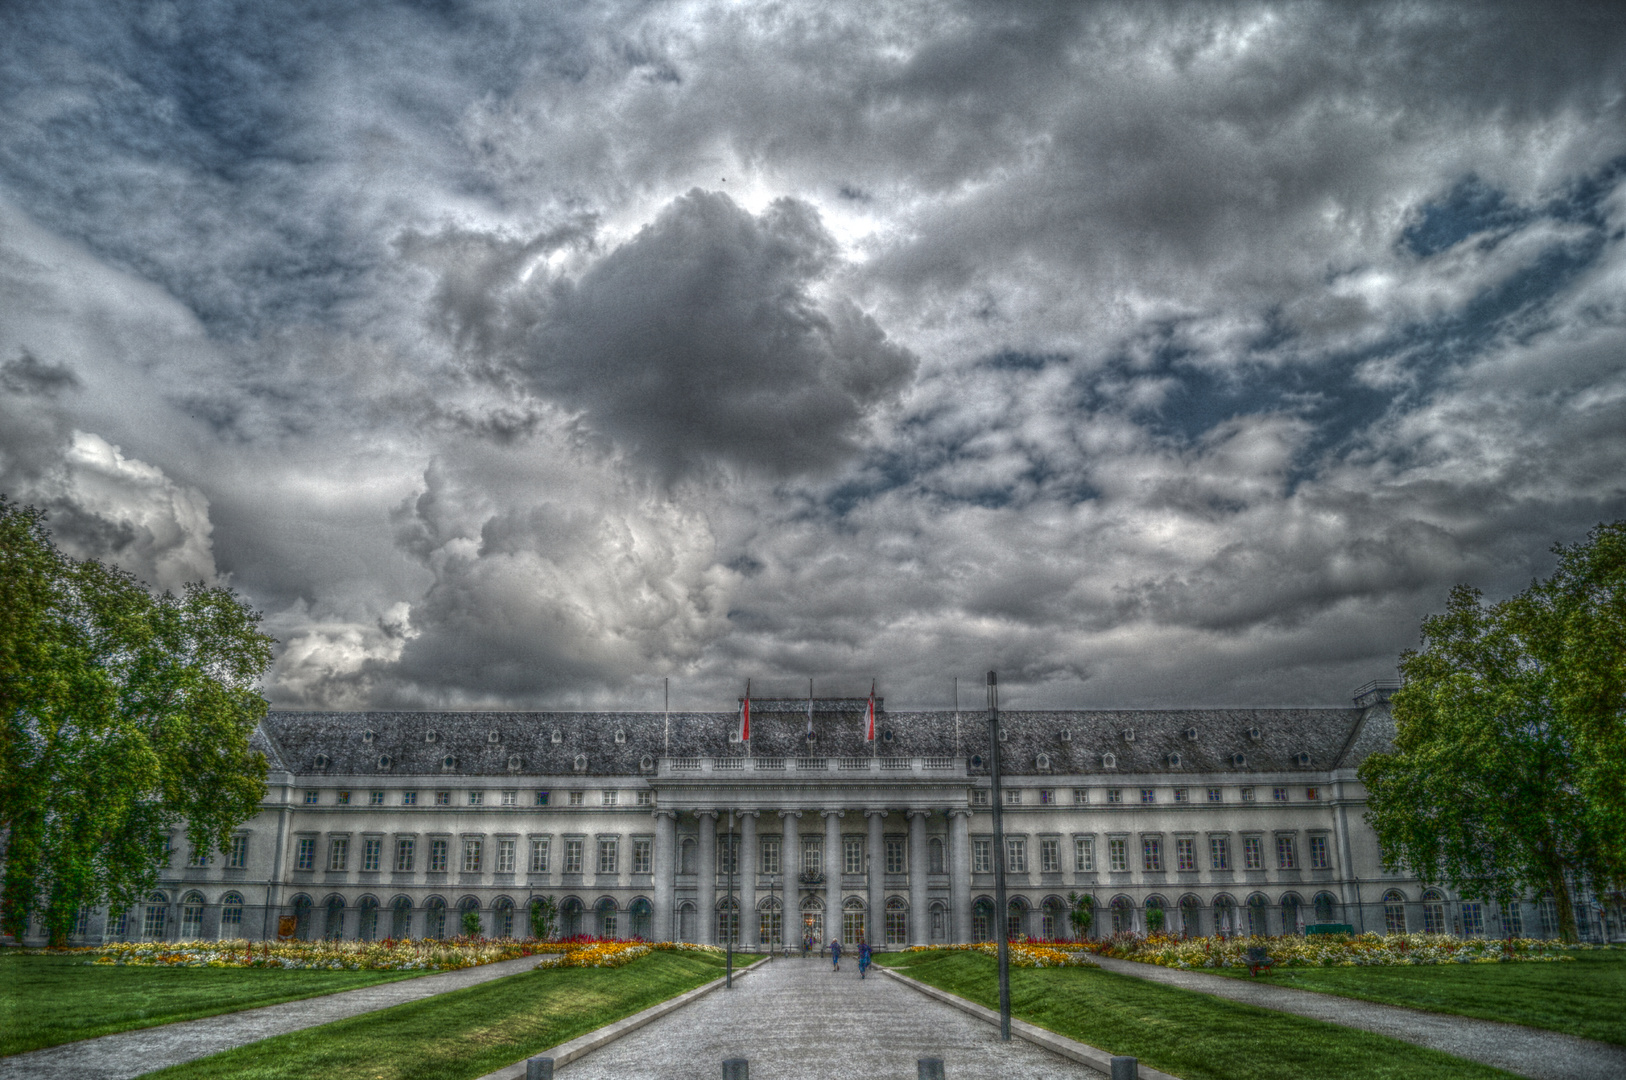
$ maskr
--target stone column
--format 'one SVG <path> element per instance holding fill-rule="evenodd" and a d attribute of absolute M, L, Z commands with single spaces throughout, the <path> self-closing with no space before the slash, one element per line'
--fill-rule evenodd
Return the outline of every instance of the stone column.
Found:
<path fill-rule="evenodd" d="M 928 860 L 926 826 L 929 810 L 909 810 L 908 862 L 910 915 L 909 920 L 909 936 L 912 944 L 924 945 L 929 943 L 928 884 Z"/>
<path fill-rule="evenodd" d="M 965 943 L 971 940 L 971 870 L 969 828 L 969 809 L 954 808 L 949 810 L 950 840 L 948 854 L 948 866 L 950 885 L 951 942 Z"/>
<path fill-rule="evenodd" d="M 868 911 L 866 931 L 867 940 L 873 946 L 885 945 L 885 877 L 884 825 L 887 814 L 887 810 L 867 810 L 866 814 L 868 822 Z"/>
<path fill-rule="evenodd" d="M 782 822 L 783 836 L 781 841 L 782 901 L 782 928 L 783 944 L 789 947 L 799 947 L 803 931 L 800 913 L 801 844 L 799 831 L 800 811 L 783 810 L 778 812 Z"/>
<path fill-rule="evenodd" d="M 699 827 L 696 874 L 697 936 L 701 944 L 717 944 L 716 893 L 717 846 L 717 810 L 696 810 L 696 816 Z"/>
<path fill-rule="evenodd" d="M 841 932 L 841 893 L 842 851 L 841 820 L 844 812 L 840 810 L 824 810 L 825 829 L 824 846 L 825 890 L 824 941 L 839 937 Z"/>
<path fill-rule="evenodd" d="M 676 812 L 668 808 L 655 811 L 655 830 L 653 862 L 655 899 L 651 928 L 655 941 L 673 941 L 677 937 L 675 879 L 676 872 L 675 829 Z"/>
<path fill-rule="evenodd" d="M 740 944 L 753 946 L 759 942 L 759 924 L 756 912 L 757 873 L 759 866 L 757 827 L 759 812 L 755 810 L 740 811 L 739 819 L 740 841 L 738 875 L 739 887 Z"/>

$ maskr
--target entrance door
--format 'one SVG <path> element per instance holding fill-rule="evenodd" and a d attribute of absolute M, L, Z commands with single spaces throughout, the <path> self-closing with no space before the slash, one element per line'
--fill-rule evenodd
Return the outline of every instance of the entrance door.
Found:
<path fill-rule="evenodd" d="M 803 913 L 804 937 L 810 936 L 814 942 L 816 947 L 825 941 L 822 912 L 813 911 Z"/>

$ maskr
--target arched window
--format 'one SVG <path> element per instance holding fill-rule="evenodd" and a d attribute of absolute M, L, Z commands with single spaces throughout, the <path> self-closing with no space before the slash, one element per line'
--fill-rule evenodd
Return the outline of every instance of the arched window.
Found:
<path fill-rule="evenodd" d="M 947 906 L 941 901 L 934 901 L 930 907 L 930 920 L 929 933 L 931 941 L 946 941 L 948 934 L 948 913 Z"/>
<path fill-rule="evenodd" d="M 1230 897 L 1224 894 L 1215 897 L 1212 904 L 1214 913 L 1215 932 L 1224 938 L 1233 935 L 1238 932 L 1235 901 Z"/>
<path fill-rule="evenodd" d="M 143 909 L 142 940 L 155 941 L 165 940 L 168 900 L 163 892 L 152 892 L 148 897 Z"/>
<path fill-rule="evenodd" d="M 343 926 L 345 903 L 341 896 L 336 894 L 329 897 L 325 905 L 326 913 L 324 937 L 333 940 L 340 940 L 343 936 Z"/>
<path fill-rule="evenodd" d="M 810 940 L 815 947 L 824 940 L 824 911 L 822 902 L 817 895 L 810 895 L 802 900 L 800 907 L 804 940 Z"/>
<path fill-rule="evenodd" d="M 514 904 L 511 898 L 504 896 L 499 898 L 492 904 L 492 936 L 502 939 L 510 939 L 514 937 Z"/>
<path fill-rule="evenodd" d="M 1290 893 L 1284 895 L 1280 902 L 1282 917 L 1282 933 L 1287 934 L 1303 934 L 1305 930 L 1301 899 L 1298 895 Z"/>
<path fill-rule="evenodd" d="M 188 893 L 183 899 L 181 906 L 181 940 L 197 940 L 203 936 L 204 897 L 196 891 Z"/>
<path fill-rule="evenodd" d="M 1059 896 L 1049 896 L 1042 902 L 1040 910 L 1040 937 L 1045 940 L 1057 940 L 1065 936 L 1065 929 L 1067 925 L 1067 906 Z"/>
<path fill-rule="evenodd" d="M 696 841 L 692 838 L 685 838 L 682 842 L 680 852 L 680 873 L 687 874 L 696 874 L 697 855 Z"/>
<path fill-rule="evenodd" d="M 1009 939 L 1013 940 L 1026 936 L 1028 903 L 1022 896 L 1010 897 L 1007 916 L 1007 931 Z"/>
<path fill-rule="evenodd" d="M 769 896 L 763 898 L 757 905 L 758 927 L 758 940 L 763 944 L 771 946 L 779 942 L 783 934 L 782 905 L 777 897 Z"/>
<path fill-rule="evenodd" d="M 1331 923 L 1335 921 L 1334 917 L 1336 908 L 1336 901 L 1332 894 L 1323 892 L 1316 895 L 1313 902 L 1314 916 L 1317 923 Z"/>
<path fill-rule="evenodd" d="M 1180 931 L 1183 937 L 1201 936 L 1201 902 L 1197 896 L 1188 894 L 1181 899 L 1179 905 Z"/>
<path fill-rule="evenodd" d="M 1261 894 L 1254 894 L 1247 900 L 1247 911 L 1248 933 L 1252 936 L 1265 936 L 1269 934 L 1268 919 L 1268 900 Z"/>
<path fill-rule="evenodd" d="M 1144 903 L 1146 914 L 1145 926 L 1148 934 L 1153 932 L 1154 923 L 1158 933 L 1167 933 L 1169 928 L 1167 921 L 1167 906 L 1163 897 L 1155 895 L 1147 898 Z"/>
<path fill-rule="evenodd" d="M 376 898 L 371 896 L 365 896 L 358 903 L 358 915 L 357 936 L 358 940 L 367 941 L 376 940 L 378 927 L 378 916 L 379 904 Z"/>
<path fill-rule="evenodd" d="M 411 925 L 412 903 L 411 899 L 404 895 L 399 895 L 392 902 L 391 937 L 398 940 L 411 938 Z"/>
<path fill-rule="evenodd" d="M 236 892 L 229 892 L 222 897 L 221 903 L 220 938 L 231 939 L 240 937 L 242 932 L 244 901 L 242 895 Z"/>
<path fill-rule="evenodd" d="M 472 932 L 465 925 L 466 921 L 464 917 L 470 913 L 474 913 L 477 919 L 480 906 L 477 898 L 471 895 L 463 898 L 459 901 L 458 908 L 459 917 L 456 932 L 458 936 L 467 936 L 476 937 L 483 936 L 480 928 L 476 925 Z"/>
<path fill-rule="evenodd" d="M 678 909 L 678 936 L 680 941 L 692 943 L 697 941 L 696 926 L 697 908 L 692 902 L 683 902 Z"/>
<path fill-rule="evenodd" d="M 945 872 L 944 844 L 941 838 L 933 837 L 928 842 L 928 872 L 934 874 L 941 874 Z"/>
<path fill-rule="evenodd" d="M 1407 932 L 1404 896 L 1397 890 L 1390 890 L 1383 896 L 1383 909 L 1385 925 L 1385 933 L 1390 934 L 1403 934 Z"/>
<path fill-rule="evenodd" d="M 1423 894 L 1422 901 L 1424 932 L 1430 934 L 1444 934 L 1448 932 L 1445 915 L 1444 896 L 1437 890 L 1430 889 Z"/>
<path fill-rule="evenodd" d="M 583 921 L 586 907 L 579 898 L 572 896 L 564 899 L 559 906 L 559 916 L 560 934 L 562 938 L 572 938 L 584 934 Z M 692 937 L 685 940 L 694 940 Z"/>
<path fill-rule="evenodd" d="M 717 944 L 739 943 L 739 913 L 737 901 L 731 897 L 726 897 L 717 905 Z"/>
<path fill-rule="evenodd" d="M 599 937 L 612 940 L 620 938 L 619 906 L 613 898 L 607 896 L 601 898 L 594 906 L 596 932 Z"/>
<path fill-rule="evenodd" d="M 1134 931 L 1134 904 L 1128 897 L 1120 895 L 1112 900 L 1110 905 L 1112 933 L 1126 933 Z"/>
<path fill-rule="evenodd" d="M 866 923 L 866 906 L 863 900 L 856 896 L 847 898 L 843 905 L 842 916 L 842 940 L 844 945 L 856 945 L 865 937 Z"/>
<path fill-rule="evenodd" d="M 1510 903 L 1501 905 L 1500 912 L 1503 936 L 1522 937 L 1524 933 L 1523 910 L 1523 901 L 1515 900 Z"/>
<path fill-rule="evenodd" d="M 294 937 L 299 940 L 311 940 L 314 934 L 312 915 L 314 904 L 309 896 L 301 894 L 294 897 L 291 903 L 295 922 Z"/>
<path fill-rule="evenodd" d="M 651 939 L 652 905 L 647 898 L 640 897 L 633 900 L 629 907 L 629 912 L 631 919 L 631 933 L 633 937 L 642 940 L 647 940 Z"/>
<path fill-rule="evenodd" d="M 441 897 L 435 896 L 428 899 L 425 903 L 425 922 L 423 934 L 424 938 L 440 940 L 446 938 L 446 916 L 447 912 L 445 900 Z"/>
<path fill-rule="evenodd" d="M 886 945 L 907 944 L 909 940 L 907 903 L 900 897 L 895 896 L 888 899 L 885 906 L 885 925 Z"/>
<path fill-rule="evenodd" d="M 994 904 L 986 898 L 980 898 L 973 904 L 972 915 L 972 937 L 974 941 L 979 942 L 992 940 L 992 922 L 994 915 Z"/>

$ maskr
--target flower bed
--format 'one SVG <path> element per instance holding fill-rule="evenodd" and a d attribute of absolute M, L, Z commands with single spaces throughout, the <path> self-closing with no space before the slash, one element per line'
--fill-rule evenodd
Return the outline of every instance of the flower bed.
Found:
<path fill-rule="evenodd" d="M 622 966 L 656 951 L 697 952 L 719 955 L 724 951 L 715 946 L 676 942 L 651 943 L 634 940 L 611 940 L 582 937 L 559 942 L 548 942 L 542 951 L 563 954 L 557 960 L 550 958 L 539 963 L 537 967 L 613 968 Z"/>
<path fill-rule="evenodd" d="M 1073 946 L 1100 955 L 1182 969 L 1247 967 L 1246 952 L 1249 947 L 1264 947 L 1276 967 L 1336 967 L 1465 963 L 1542 962 L 1574 960 L 1573 951 L 1589 947 L 1539 939 L 1465 939 L 1447 935 L 1410 934 L 1390 935 L 1369 934 L 1181 939 L 1163 935 L 1145 937 L 1122 935 L 1107 940 L 1076 942 Z"/>
<path fill-rule="evenodd" d="M 1008 947 L 1010 965 L 1014 967 L 1037 968 L 1097 966 L 1074 951 L 1064 951 L 1051 944 L 1026 941 L 1011 941 Z M 997 959 L 998 951 L 997 944 L 989 942 L 967 944 L 912 947 L 904 951 L 911 953 L 947 951 L 974 951 Z"/>
<path fill-rule="evenodd" d="M 538 944 L 506 940 L 403 940 L 363 941 L 298 941 L 252 942 L 244 940 L 123 943 L 50 951 L 50 955 L 77 954 L 89 956 L 91 964 L 168 967 L 258 968 L 320 970 L 446 971 L 462 969 L 530 955 L 538 951 Z"/>

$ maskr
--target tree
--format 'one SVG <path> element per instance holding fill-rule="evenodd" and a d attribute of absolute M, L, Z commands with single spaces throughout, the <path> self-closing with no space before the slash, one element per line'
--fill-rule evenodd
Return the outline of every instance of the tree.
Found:
<path fill-rule="evenodd" d="M 265 791 L 266 761 L 248 742 L 269 707 L 256 685 L 270 661 L 273 640 L 258 631 L 259 618 L 226 589 L 191 584 L 180 594 L 155 595 L 129 574 L 92 560 L 75 561 L 55 549 L 41 513 L 0 497 L 0 837 L 4 837 L 0 930 L 20 936 L 32 915 L 41 914 L 52 944 L 63 943 L 80 908 L 106 903 L 116 909 L 132 905 L 154 886 L 173 828 L 182 824 L 196 852 L 224 851 L 236 826 L 255 814 Z"/>
<path fill-rule="evenodd" d="M 1423 620 L 1423 648 L 1401 654 L 1403 685 L 1391 701 L 1397 731 L 1394 752 L 1369 756 L 1358 773 L 1369 791 L 1367 819 L 1378 834 L 1387 867 L 1408 869 L 1424 880 L 1448 882 L 1464 895 L 1506 903 L 1531 891 L 1551 891 L 1564 939 L 1577 938 L 1574 889 L 1620 883 L 1626 863 L 1626 760 L 1626 648 L 1626 521 L 1595 528 L 1585 544 L 1555 548 L 1561 563 L 1552 577 L 1499 604 L 1486 605 L 1477 590 L 1460 585 L 1451 592 L 1446 612 Z"/>
<path fill-rule="evenodd" d="M 478 911 L 470 909 L 463 912 L 461 918 L 461 928 L 464 936 L 470 938 L 478 938 L 481 934 L 481 919 Z"/>
<path fill-rule="evenodd" d="M 1070 906 L 1069 918 L 1075 930 L 1076 937 L 1083 939 L 1089 934 L 1093 921 L 1093 898 L 1086 894 L 1082 895 L 1076 892 L 1070 892 L 1068 898 Z"/>
<path fill-rule="evenodd" d="M 545 940 L 553 938 L 557 921 L 558 911 L 557 903 L 551 894 L 531 899 L 530 905 L 530 924 L 532 937 Z"/>

